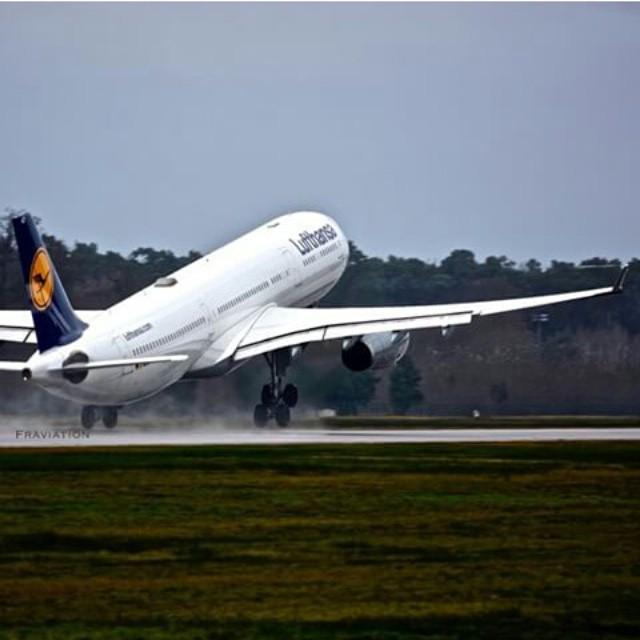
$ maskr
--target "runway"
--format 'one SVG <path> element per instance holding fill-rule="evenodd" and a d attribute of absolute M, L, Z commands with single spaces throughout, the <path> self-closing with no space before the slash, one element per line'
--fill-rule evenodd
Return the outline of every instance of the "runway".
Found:
<path fill-rule="evenodd" d="M 0 427 L 0 447 L 102 447 L 125 446 L 218 445 L 262 445 L 349 444 L 368 443 L 383 444 L 406 443 L 471 443 L 516 442 L 595 441 L 640 441 L 640 428 L 529 428 L 513 429 L 501 428 L 453 429 L 370 429 L 292 428 L 282 429 L 228 428 L 218 425 L 194 428 L 168 427 L 157 428 L 124 426 L 111 430 L 96 428 L 88 432 L 76 427 L 54 426 L 39 426 L 35 424 L 13 424 Z"/>

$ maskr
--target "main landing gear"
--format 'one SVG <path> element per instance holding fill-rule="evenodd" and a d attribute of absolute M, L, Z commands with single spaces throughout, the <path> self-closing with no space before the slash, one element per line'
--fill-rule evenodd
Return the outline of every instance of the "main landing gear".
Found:
<path fill-rule="evenodd" d="M 265 354 L 265 358 L 269 366 L 271 374 L 271 381 L 263 386 L 261 394 L 261 403 L 254 408 L 254 424 L 258 427 L 264 427 L 271 418 L 275 419 L 276 424 L 281 427 L 285 427 L 290 423 L 291 415 L 291 410 L 298 403 L 298 388 L 292 384 L 283 385 L 286 371 L 296 353 L 291 349 L 282 349 L 269 354 Z"/>
<path fill-rule="evenodd" d="M 86 429 L 91 429 L 101 417 L 104 426 L 110 429 L 114 428 L 117 424 L 118 418 L 118 407 L 106 407 L 84 406 L 81 413 L 81 420 L 82 426 Z"/>

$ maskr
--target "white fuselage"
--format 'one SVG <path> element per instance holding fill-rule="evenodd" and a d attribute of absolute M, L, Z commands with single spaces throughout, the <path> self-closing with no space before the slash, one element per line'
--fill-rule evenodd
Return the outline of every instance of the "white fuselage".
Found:
<path fill-rule="evenodd" d="M 27 364 L 35 381 L 52 393 L 85 404 L 117 406 L 131 403 L 152 395 L 184 377 L 205 377 L 223 375 L 237 366 L 233 359 L 235 347 L 263 311 L 270 306 L 305 307 L 316 304 L 337 282 L 345 270 L 348 259 L 348 241 L 334 220 L 323 214 L 312 212 L 298 212 L 278 217 L 127 298 L 100 314 L 74 343 L 33 355 Z M 181 354 L 189 355 L 186 361 L 91 371 L 82 383 L 74 383 L 49 370 L 59 368 L 74 351 L 86 354 L 90 361 Z"/>

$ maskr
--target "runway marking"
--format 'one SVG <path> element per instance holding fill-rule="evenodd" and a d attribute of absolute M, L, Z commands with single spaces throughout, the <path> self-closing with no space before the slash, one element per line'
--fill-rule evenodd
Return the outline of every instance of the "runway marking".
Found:
<path fill-rule="evenodd" d="M 78 437 L 71 436 L 75 430 L 68 427 L 36 427 L 0 426 L 0 448 L 11 447 L 71 447 L 205 445 L 264 445 L 342 444 L 447 443 L 537 442 L 582 441 L 640 441 L 640 428 L 575 428 L 469 429 L 348 429 L 342 430 L 330 429 L 230 429 L 217 427 L 189 429 L 119 427 L 112 431 L 96 428 L 88 432 L 78 429 Z"/>

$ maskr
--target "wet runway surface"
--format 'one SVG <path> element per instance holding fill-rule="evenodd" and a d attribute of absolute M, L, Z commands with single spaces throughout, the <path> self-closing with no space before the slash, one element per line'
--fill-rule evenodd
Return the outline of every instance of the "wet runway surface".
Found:
<path fill-rule="evenodd" d="M 155 428 L 122 425 L 113 430 L 97 427 L 89 431 L 74 427 L 16 423 L 0 426 L 0 447 L 105 446 L 196 445 L 293 445 L 297 444 L 412 443 L 531 442 L 640 440 L 640 428 L 519 428 L 435 429 L 369 429 L 295 428 L 278 429 L 274 427 L 263 429 L 247 428 L 227 428 L 217 425 L 195 428 L 166 426 Z"/>

